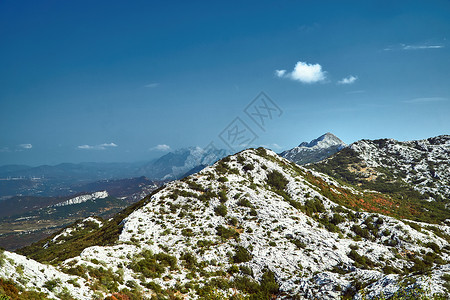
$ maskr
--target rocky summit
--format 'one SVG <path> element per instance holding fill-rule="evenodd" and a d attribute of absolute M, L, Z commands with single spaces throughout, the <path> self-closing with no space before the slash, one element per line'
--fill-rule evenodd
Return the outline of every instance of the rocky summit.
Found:
<path fill-rule="evenodd" d="M 321 161 L 329 157 L 342 149 L 347 146 L 344 142 L 337 137 L 331 133 L 327 133 L 314 140 L 310 142 L 303 142 L 298 146 L 283 152 L 279 155 L 300 165 L 304 165 L 309 163 L 313 163 Z"/>
<path fill-rule="evenodd" d="M 444 221 L 433 224 L 394 217 L 395 203 L 388 211 L 384 208 L 397 201 L 392 196 L 347 185 L 319 172 L 299 166 L 266 149 L 261 148 L 246 150 L 223 159 L 197 173 L 178 181 L 174 181 L 108 220 L 90 218 L 72 225 L 49 238 L 19 251 L 29 257 L 4 251 L 0 259 L 0 272 L 11 280 L 1 285 L 10 284 L 27 293 L 45 293 L 47 298 L 66 299 L 129 299 L 217 299 L 384 299 L 417 295 L 446 299 L 450 291 L 450 225 Z"/>

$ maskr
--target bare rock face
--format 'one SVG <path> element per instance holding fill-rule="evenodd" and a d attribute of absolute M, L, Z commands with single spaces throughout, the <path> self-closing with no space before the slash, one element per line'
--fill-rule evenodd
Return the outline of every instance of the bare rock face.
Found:
<path fill-rule="evenodd" d="M 314 140 L 310 142 L 303 142 L 298 146 L 290 150 L 284 151 L 279 155 L 300 165 L 304 165 L 309 163 L 313 163 L 321 161 L 329 157 L 342 149 L 347 146 L 344 142 L 331 133 L 327 133 Z"/>

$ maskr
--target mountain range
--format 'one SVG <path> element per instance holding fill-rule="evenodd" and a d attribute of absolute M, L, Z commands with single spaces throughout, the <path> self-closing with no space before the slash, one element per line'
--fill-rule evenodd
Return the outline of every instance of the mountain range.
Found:
<path fill-rule="evenodd" d="M 0 253 L 0 272 L 6 279 L 0 281 L 0 293 L 8 292 L 10 297 L 21 294 L 60 299 L 246 299 L 429 299 L 448 299 L 450 294 L 450 211 L 448 205 L 449 135 L 405 143 L 392 140 L 357 141 L 318 162 L 301 166 L 264 148 L 250 149 L 226 157 L 183 179 L 170 182 L 109 218 L 88 217 L 60 230 L 49 237 L 17 251 Z M 328 134 L 299 147 L 320 149 L 335 145 L 336 140 Z"/>
<path fill-rule="evenodd" d="M 400 142 L 392 139 L 368 140 L 358 141 L 327 159 L 309 167 L 327 174 L 344 182 L 355 185 L 361 188 L 374 190 L 395 195 L 404 204 L 408 203 L 413 208 L 417 206 L 418 212 L 426 213 L 431 210 L 435 211 L 434 218 L 449 218 L 447 211 L 450 207 L 450 135 L 443 135 L 422 140 Z M 440 211 L 445 213 L 441 215 Z"/>
<path fill-rule="evenodd" d="M 263 148 L 247 150 L 226 158 L 180 181 L 174 181 L 106 221 L 98 218 L 78 222 L 46 239 L 18 251 L 27 258 L 5 251 L 2 272 L 13 279 L 18 286 L 30 288 L 34 286 L 52 297 L 70 294 L 80 299 L 90 299 L 97 295 L 133 295 L 137 297 L 174 297 L 200 299 L 243 297 L 248 296 L 256 299 L 268 299 L 274 296 L 282 298 L 333 299 L 369 296 L 399 296 L 403 289 L 412 293 L 419 291 L 444 295 L 448 294 L 450 263 L 450 228 L 444 219 L 433 225 L 426 214 L 415 214 L 415 220 L 397 217 L 397 198 L 391 195 L 367 190 L 338 181 L 311 168 L 301 167 Z M 19 261 L 23 267 L 25 276 L 13 272 L 17 266 Z M 51 263 L 54 267 L 42 265 L 34 261 Z M 64 280 L 52 282 L 53 275 Z M 332 161 L 339 153 L 328 159 Z"/>
<path fill-rule="evenodd" d="M 194 169 L 199 171 L 199 167 L 210 165 L 225 156 L 230 154 L 229 151 L 222 149 L 205 149 L 198 147 L 190 147 L 176 150 L 165 155 L 156 160 L 149 163 L 141 167 L 137 171 L 137 173 L 153 179 L 166 180 L 171 180 L 178 179 L 186 174 L 191 172 Z"/>
<path fill-rule="evenodd" d="M 65 196 L 71 194 L 74 189 L 81 185 L 102 180 L 109 180 L 140 177 L 144 176 L 154 181 L 171 180 L 178 179 L 186 175 L 200 170 L 204 167 L 213 163 L 223 157 L 230 154 L 227 150 L 221 149 L 205 149 L 198 147 L 189 147 L 176 150 L 166 154 L 157 159 L 147 162 L 121 163 L 81 163 L 77 164 L 65 163 L 53 166 L 44 165 L 36 167 L 32 167 L 20 165 L 6 165 L 0 167 L 0 199 L 18 195 L 29 196 Z"/>

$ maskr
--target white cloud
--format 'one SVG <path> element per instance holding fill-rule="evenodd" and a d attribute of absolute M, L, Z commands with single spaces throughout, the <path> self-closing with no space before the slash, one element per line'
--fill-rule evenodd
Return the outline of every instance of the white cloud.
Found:
<path fill-rule="evenodd" d="M 84 149 L 87 150 L 96 148 L 93 146 L 85 145 L 81 145 L 76 148 L 80 149 Z"/>
<path fill-rule="evenodd" d="M 434 49 L 438 49 L 445 48 L 445 46 L 443 45 L 438 45 L 418 44 L 409 45 L 405 44 L 401 44 L 399 45 L 393 46 L 389 46 L 383 49 L 383 50 L 387 51 L 400 50 L 415 50 Z"/>
<path fill-rule="evenodd" d="M 155 88 L 159 86 L 161 84 L 159 83 L 151 83 L 146 85 L 143 87 L 150 88 Z"/>
<path fill-rule="evenodd" d="M 259 145 L 262 147 L 269 149 L 276 149 L 278 150 L 282 148 L 281 146 L 280 146 L 276 143 L 271 143 L 273 144 L 269 144 Z"/>
<path fill-rule="evenodd" d="M 351 84 L 355 82 L 358 78 L 358 77 L 351 75 L 347 77 L 346 77 L 341 80 L 338 81 L 338 84 Z"/>
<path fill-rule="evenodd" d="M 161 145 L 158 145 L 150 149 L 150 150 L 163 151 L 170 151 L 171 149 L 172 148 L 168 145 L 164 144 L 159 144 Z"/>
<path fill-rule="evenodd" d="M 442 45 L 402 45 L 402 49 L 405 50 L 412 50 L 429 49 L 437 49 L 444 48 L 444 46 Z"/>
<path fill-rule="evenodd" d="M 424 103 L 435 102 L 446 101 L 449 99 L 442 97 L 424 97 L 420 98 L 416 98 L 403 101 L 403 102 L 408 103 Z"/>
<path fill-rule="evenodd" d="M 275 75 L 278 77 L 283 77 L 285 75 L 286 71 L 287 70 L 275 70 Z"/>
<path fill-rule="evenodd" d="M 23 149 L 32 149 L 33 145 L 32 147 L 32 144 L 20 144 L 19 147 Z"/>
<path fill-rule="evenodd" d="M 94 145 L 81 145 L 77 147 L 78 149 L 87 150 L 105 150 L 108 148 L 118 147 L 118 145 L 114 143 L 102 143 L 104 144 Z"/>
<path fill-rule="evenodd" d="M 98 146 L 105 148 L 106 147 L 118 147 L 118 145 L 114 143 L 105 143 Z"/>
<path fill-rule="evenodd" d="M 322 70 L 322 66 L 319 64 L 309 64 L 305 62 L 298 61 L 295 66 L 293 72 L 286 72 L 286 70 L 276 70 L 275 72 L 276 76 L 282 78 L 286 78 L 304 83 L 314 83 L 324 81 L 326 77 L 326 72 Z"/>

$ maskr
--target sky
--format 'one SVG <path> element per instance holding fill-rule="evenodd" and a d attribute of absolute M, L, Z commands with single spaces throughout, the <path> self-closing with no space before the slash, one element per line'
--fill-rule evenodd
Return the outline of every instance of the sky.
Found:
<path fill-rule="evenodd" d="M 236 151 L 243 147 L 265 146 L 279 153 L 330 131 L 347 143 L 363 139 L 393 138 L 399 140 L 414 140 L 450 133 L 450 1 L 110 1 L 24 1 L 2 0 L 0 7 L 0 165 L 11 164 L 33 165 L 93 161 L 103 162 L 144 161 L 160 156 L 174 149 L 190 146 L 223 148 Z"/>

